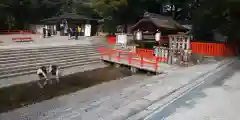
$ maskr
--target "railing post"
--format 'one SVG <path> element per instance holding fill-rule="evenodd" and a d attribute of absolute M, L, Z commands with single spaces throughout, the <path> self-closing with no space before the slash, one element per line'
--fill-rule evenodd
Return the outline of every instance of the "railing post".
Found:
<path fill-rule="evenodd" d="M 120 51 L 117 51 L 117 61 L 120 62 Z"/>
<path fill-rule="evenodd" d="M 103 53 L 100 47 L 98 50 L 98 51 L 100 54 L 100 58 L 103 59 Z"/>
<path fill-rule="evenodd" d="M 99 51 L 101 56 L 102 61 L 103 59 L 103 52 L 101 51 Z"/>
<path fill-rule="evenodd" d="M 128 59 L 128 64 L 131 65 L 132 61 L 132 54 L 129 54 Z"/>
<path fill-rule="evenodd" d="M 156 73 L 158 71 L 158 67 L 159 57 L 156 57 L 155 69 Z"/>
<path fill-rule="evenodd" d="M 111 49 L 109 54 L 108 52 L 109 56 L 109 60 L 111 60 L 112 59 L 112 55 L 114 55 L 114 51 L 112 50 Z"/>
<path fill-rule="evenodd" d="M 140 63 L 141 67 L 143 67 L 143 56 L 141 54 L 140 58 L 141 56 L 140 60 L 141 58 Z"/>

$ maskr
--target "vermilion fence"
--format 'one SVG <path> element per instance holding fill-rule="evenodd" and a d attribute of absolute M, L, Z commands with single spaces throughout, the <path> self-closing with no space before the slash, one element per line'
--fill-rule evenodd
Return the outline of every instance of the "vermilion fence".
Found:
<path fill-rule="evenodd" d="M 191 45 L 192 53 L 196 53 L 209 56 L 231 56 L 235 55 L 234 50 L 228 46 L 224 43 L 212 43 L 196 42 L 191 42 Z"/>
<path fill-rule="evenodd" d="M 29 30 L 0 30 L 0 34 L 34 34 L 34 32 Z"/>
<path fill-rule="evenodd" d="M 153 55 L 154 53 L 153 49 L 149 49 L 137 48 L 136 51 L 137 54 L 142 55 L 146 57 L 152 58 L 150 57 L 155 56 Z"/>
<path fill-rule="evenodd" d="M 225 44 L 223 43 L 212 43 L 196 42 L 191 42 L 191 45 L 192 53 L 203 54 L 201 55 L 212 56 L 233 56 L 235 55 L 234 50 Z M 137 54 L 139 54 L 143 55 L 147 57 L 148 55 L 149 57 L 153 56 L 154 51 L 152 50 L 154 49 L 147 49 L 137 48 L 136 51 Z"/>
<path fill-rule="evenodd" d="M 214 43 L 198 42 L 191 42 L 191 48 L 193 53 L 196 53 L 209 56 L 234 56 L 235 54 L 234 50 L 228 46 L 224 43 Z M 145 49 L 137 48 L 136 51 L 137 54 L 140 54 L 145 56 L 146 58 L 147 56 L 149 57 L 153 56 L 153 50 L 151 49 Z M 108 43 L 111 44 L 115 44 L 116 42 L 116 36 L 110 36 L 106 39 L 108 39 Z M 166 39 L 166 37 L 163 38 Z"/>

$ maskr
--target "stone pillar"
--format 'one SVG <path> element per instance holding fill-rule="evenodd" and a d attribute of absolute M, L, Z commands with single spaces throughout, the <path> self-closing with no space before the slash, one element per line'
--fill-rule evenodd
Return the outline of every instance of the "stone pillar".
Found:
<path fill-rule="evenodd" d="M 115 67 L 120 68 L 122 66 L 120 64 L 116 63 L 115 62 Z"/>
<path fill-rule="evenodd" d="M 137 73 L 137 68 L 133 67 L 130 68 L 132 73 Z"/>

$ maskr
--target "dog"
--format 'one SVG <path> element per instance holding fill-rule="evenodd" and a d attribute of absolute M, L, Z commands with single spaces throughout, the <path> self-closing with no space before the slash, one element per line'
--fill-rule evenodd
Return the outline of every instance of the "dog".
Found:
<path fill-rule="evenodd" d="M 45 66 L 41 66 L 40 68 L 37 69 L 37 74 L 40 80 L 44 80 L 44 84 L 42 85 L 40 84 L 40 82 L 38 82 L 39 87 L 40 86 L 40 88 L 43 88 L 43 86 L 45 86 L 47 84 L 47 81 L 50 80 L 48 79 L 48 72 L 47 72 L 47 68 Z M 45 80 L 44 79 L 45 79 Z"/>
<path fill-rule="evenodd" d="M 57 82 L 58 83 L 59 83 L 60 71 L 58 66 L 56 65 L 49 65 L 49 69 L 48 73 L 52 76 L 50 77 L 55 77 L 55 78 Z"/>
<path fill-rule="evenodd" d="M 42 66 L 38 69 L 37 70 L 37 74 L 40 80 L 44 80 L 43 86 L 42 84 L 39 83 L 41 82 L 38 83 L 41 89 L 42 88 L 43 88 L 49 81 L 51 85 L 52 83 L 52 79 L 54 76 L 58 84 L 60 80 L 59 78 L 60 76 L 60 71 L 58 66 L 56 65 L 49 65 L 48 69 L 47 71 L 47 67 L 43 66 Z"/>

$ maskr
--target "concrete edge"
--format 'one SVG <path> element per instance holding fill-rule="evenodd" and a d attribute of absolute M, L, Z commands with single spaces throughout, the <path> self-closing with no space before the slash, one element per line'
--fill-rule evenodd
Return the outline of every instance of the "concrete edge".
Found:
<path fill-rule="evenodd" d="M 79 44 L 51 44 L 43 45 L 31 44 L 29 45 L 28 43 L 27 47 L 23 45 L 5 45 L 0 47 L 0 50 L 17 50 L 30 49 L 34 49 L 45 48 L 60 47 L 65 47 L 78 46 L 83 47 L 87 45 L 92 46 L 90 45 L 95 45 L 94 43 L 88 44 L 83 44 L 77 43 Z"/>
<path fill-rule="evenodd" d="M 203 83 L 206 78 L 210 77 L 216 73 L 232 64 L 237 60 L 235 59 L 231 59 L 233 60 L 225 60 L 218 65 L 217 67 L 205 72 L 200 75 L 196 77 L 196 80 L 190 84 L 188 84 L 181 88 L 182 87 L 174 89 L 175 92 L 171 93 L 170 91 L 169 95 L 166 95 L 166 98 L 160 99 L 162 100 L 157 100 L 151 104 L 151 105 L 137 113 L 133 115 L 128 117 L 126 120 L 147 120 L 152 117 L 152 116 L 166 107 L 170 104 L 177 100 L 190 91 Z M 194 85 L 197 83 L 199 83 L 200 84 Z M 200 80 L 200 83 L 199 82 Z"/>

